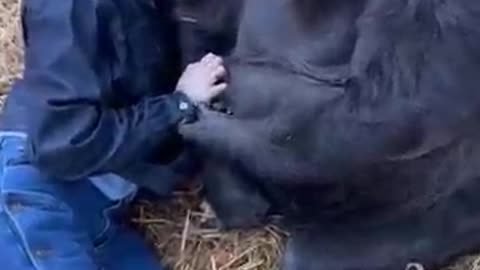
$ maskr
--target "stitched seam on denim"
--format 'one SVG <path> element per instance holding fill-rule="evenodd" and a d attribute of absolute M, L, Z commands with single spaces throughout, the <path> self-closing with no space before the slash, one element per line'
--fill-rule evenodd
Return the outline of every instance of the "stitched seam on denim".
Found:
<path fill-rule="evenodd" d="M 108 242 L 109 230 L 110 228 L 111 230 L 112 224 L 111 219 L 108 214 L 109 212 L 119 208 L 123 205 L 122 201 L 120 200 L 115 204 L 110 207 L 106 208 L 102 210 L 102 215 L 105 221 L 105 225 L 103 230 L 95 236 L 95 240 L 107 237 L 107 239 L 103 242 Z"/>
<path fill-rule="evenodd" d="M 23 139 L 27 139 L 27 134 L 23 132 L 9 131 L 0 131 L 0 137 L 2 140 L 9 137 L 19 138 Z"/>
<path fill-rule="evenodd" d="M 124 199 L 118 201 L 113 205 L 109 207 L 102 210 L 102 215 L 106 223 L 103 230 L 95 236 L 94 242 L 98 240 L 98 239 L 107 238 L 98 246 L 96 246 L 97 249 L 107 244 L 109 240 L 116 232 L 114 231 L 109 232 L 109 230 L 116 230 L 116 228 L 112 227 L 112 223 L 111 218 L 109 215 L 109 212 L 113 211 L 122 207 L 127 203 L 131 202 L 136 195 L 138 191 L 135 191 Z"/>
<path fill-rule="evenodd" d="M 34 255 L 30 252 L 31 248 L 28 243 L 28 242 L 19 225 L 13 217 L 12 213 L 9 210 L 6 206 L 5 202 L 2 202 L 2 207 L 4 211 L 6 214 L 8 220 L 11 224 L 13 226 L 12 231 L 14 231 L 16 236 L 19 237 L 20 243 L 32 265 L 36 270 L 40 270 L 42 269 L 37 262 L 33 256 Z M 5 168 L 2 168 L 2 174 L 0 177 L 0 191 L 2 196 L 2 200 L 5 201 L 4 197 L 5 191 L 4 193 L 5 179 Z"/>
<path fill-rule="evenodd" d="M 62 201 L 56 199 L 52 196 L 48 194 L 46 194 L 42 192 L 30 191 L 26 191 L 18 189 L 3 189 L 2 195 L 3 194 L 11 193 L 15 194 L 26 195 L 31 195 L 39 197 L 42 199 L 55 201 L 54 202 L 58 205 L 56 205 L 56 209 L 63 210 L 69 210 L 70 206 Z"/>
<path fill-rule="evenodd" d="M 36 270 L 40 270 L 43 268 L 41 268 L 31 252 L 31 248 L 27 241 L 25 236 L 22 231 L 20 226 L 11 213 L 4 205 L 3 208 L 9 221 L 13 227 L 12 229 L 20 240 L 22 247 L 24 250 L 26 254 L 28 259 L 29 259 L 33 266 Z"/>
<path fill-rule="evenodd" d="M 31 252 L 31 248 L 28 243 L 25 236 L 18 223 L 14 218 L 11 212 L 6 205 L 6 203 L 4 195 L 7 193 L 5 187 L 5 174 L 7 170 L 6 162 L 2 159 L 5 157 L 1 155 L 2 169 L 0 177 L 0 192 L 2 203 L 1 201 L 1 206 L 9 223 L 11 225 L 9 229 L 12 231 L 13 235 L 19 238 L 19 243 L 21 247 L 24 251 L 27 258 L 36 270 L 40 270 L 42 269 L 33 256 Z M 2 131 L 0 134 L 0 151 L 1 151 L 5 142 L 9 138 L 24 139 L 28 138 L 26 134 L 22 132 L 8 131 Z"/>
<path fill-rule="evenodd" d="M 112 224 L 111 217 L 109 216 L 109 212 L 113 211 L 120 208 L 125 205 L 125 202 L 130 202 L 136 196 L 137 192 L 137 190 L 135 190 L 132 194 L 126 195 L 128 196 L 123 199 L 119 200 L 113 205 L 102 210 L 102 215 L 106 223 L 103 230 L 95 236 L 94 242 L 98 239 L 105 238 L 107 238 L 100 246 L 104 245 L 108 241 L 108 237 L 111 235 L 115 234 L 115 232 L 109 232 L 110 228 L 111 230 Z M 107 196 L 103 193 L 102 191 L 102 195 Z"/>
<path fill-rule="evenodd" d="M 5 212 L 1 213 L 0 212 L 1 218 L 4 218 L 7 223 L 5 224 L 8 231 L 11 237 L 12 236 L 14 239 L 14 243 L 12 243 L 19 252 L 21 253 L 22 259 L 26 260 L 27 263 L 30 263 L 30 260 L 23 246 L 20 241 L 17 241 L 18 236 L 17 235 L 10 224 L 10 221 L 6 213 Z M 4 209 L 3 205 L 1 208 Z"/>
<path fill-rule="evenodd" d="M 134 200 L 138 193 L 138 185 L 135 190 L 136 191 L 134 191 L 124 199 L 124 202 L 127 204 L 129 204 Z"/>

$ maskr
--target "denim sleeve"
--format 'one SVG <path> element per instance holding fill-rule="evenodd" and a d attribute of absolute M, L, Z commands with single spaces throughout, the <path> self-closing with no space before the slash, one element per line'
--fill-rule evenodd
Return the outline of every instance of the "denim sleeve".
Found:
<path fill-rule="evenodd" d="M 49 174 L 65 179 L 76 179 L 95 174 L 118 171 L 131 163 L 142 159 L 161 143 L 163 137 L 170 133 L 185 116 L 187 110 L 180 110 L 178 104 L 187 98 L 182 94 L 176 93 L 169 95 L 145 98 L 132 106 L 119 108 L 112 108 L 105 105 L 98 76 L 95 72 L 94 64 L 97 47 L 97 19 L 95 7 L 96 0 L 25 0 L 24 5 L 23 23 L 25 30 L 25 54 L 24 89 L 30 97 L 28 106 L 31 111 L 27 121 L 30 144 L 29 156 L 34 163 Z"/>

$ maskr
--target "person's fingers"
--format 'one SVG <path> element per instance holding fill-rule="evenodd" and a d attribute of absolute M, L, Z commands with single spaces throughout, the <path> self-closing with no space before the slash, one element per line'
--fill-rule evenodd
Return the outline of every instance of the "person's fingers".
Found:
<path fill-rule="evenodd" d="M 215 56 L 213 53 L 209 53 L 205 55 L 200 61 L 200 63 L 207 64 L 213 61 L 211 60 L 216 57 Z"/>
<path fill-rule="evenodd" d="M 223 64 L 223 60 L 222 58 L 211 53 L 208 53 L 201 61 L 201 63 L 206 65 L 206 66 L 211 68 L 215 68 L 215 67 Z"/>
<path fill-rule="evenodd" d="M 185 72 L 192 69 L 194 66 L 194 64 L 192 63 L 190 64 L 188 64 L 183 71 L 184 72 Z"/>
<path fill-rule="evenodd" d="M 193 70 L 197 69 L 199 65 L 197 64 L 199 63 L 192 63 L 188 65 L 187 66 L 184 71 L 185 72 L 189 71 L 190 73 Z"/>
<path fill-rule="evenodd" d="M 211 93 L 214 98 L 223 92 L 227 89 L 228 85 L 227 83 L 219 83 L 221 84 L 214 85 L 211 89 Z"/>
<path fill-rule="evenodd" d="M 225 67 L 223 66 L 218 66 L 213 72 L 213 78 L 216 82 L 219 79 L 223 78 L 226 74 L 227 73 Z"/>
<path fill-rule="evenodd" d="M 210 62 L 212 66 L 218 66 L 223 65 L 223 59 L 221 57 L 214 55 L 214 56 L 211 60 L 211 62 Z"/>

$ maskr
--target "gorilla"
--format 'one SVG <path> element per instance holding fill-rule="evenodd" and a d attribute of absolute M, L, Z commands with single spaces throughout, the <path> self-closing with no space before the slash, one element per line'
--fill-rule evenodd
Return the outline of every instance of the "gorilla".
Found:
<path fill-rule="evenodd" d="M 220 52 L 228 55 L 225 60 L 229 71 L 229 89 L 221 99 L 221 110 L 202 109 L 198 121 L 181 129 L 182 136 L 202 155 L 205 162 L 201 177 L 205 184 L 207 198 L 225 228 L 244 228 L 267 223 L 272 215 L 281 215 L 283 224 L 292 232 L 283 260 L 283 270 L 345 270 L 349 269 L 382 270 L 406 269 L 408 265 L 422 264 L 427 270 L 444 264 L 454 257 L 480 247 L 480 145 L 480 29 L 480 2 L 475 0 L 234 0 L 225 1 L 205 0 L 194 1 L 178 0 L 178 10 L 190 12 L 185 20 L 208 32 L 230 40 Z M 182 53 L 192 60 L 201 51 L 182 40 Z M 206 10 L 218 12 L 212 17 Z M 182 36 L 193 34 L 187 31 Z"/>

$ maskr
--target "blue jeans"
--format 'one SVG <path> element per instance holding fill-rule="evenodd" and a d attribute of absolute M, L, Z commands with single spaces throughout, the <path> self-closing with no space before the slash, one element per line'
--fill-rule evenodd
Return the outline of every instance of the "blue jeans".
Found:
<path fill-rule="evenodd" d="M 124 206 L 130 202 L 134 194 L 119 200 L 110 200 L 88 179 L 70 182 L 60 179 L 53 179 L 48 177 L 26 161 L 23 155 L 25 139 L 19 134 L 0 134 L 0 269 L 13 270 L 130 270 L 138 269 L 147 270 L 159 270 L 163 268 L 142 238 L 119 221 Z"/>

